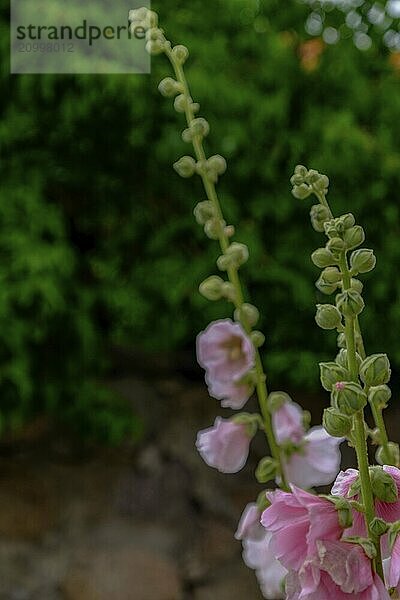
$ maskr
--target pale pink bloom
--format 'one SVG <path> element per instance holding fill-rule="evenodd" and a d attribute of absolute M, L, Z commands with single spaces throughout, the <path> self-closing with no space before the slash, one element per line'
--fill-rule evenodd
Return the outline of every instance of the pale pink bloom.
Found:
<path fill-rule="evenodd" d="M 249 452 L 249 445 L 251 440 L 251 436 L 246 425 L 241 423 L 237 423 L 231 420 L 217 417 L 213 426 L 205 430 L 200 431 L 197 436 L 196 446 L 201 456 L 208 465 L 215 468 L 224 473 L 235 473 L 242 469 L 246 462 Z"/>
<path fill-rule="evenodd" d="M 247 383 L 235 382 L 234 380 L 224 381 L 217 380 L 206 376 L 206 380 L 210 395 L 214 398 L 221 401 L 221 406 L 225 408 L 231 408 L 237 410 L 242 408 L 246 403 L 252 394 L 254 389 L 253 386 Z"/>
<path fill-rule="evenodd" d="M 256 574 L 262 593 L 265 598 L 277 600 L 285 598 L 283 590 L 283 580 L 287 572 L 285 568 L 277 561 L 269 546 L 271 537 L 271 533 L 266 531 L 260 522 L 261 513 L 256 503 L 252 503 L 247 505 L 241 517 L 235 537 L 242 540 L 243 550 L 243 560 L 248 567 L 255 570 Z"/>
<path fill-rule="evenodd" d="M 339 446 L 343 439 L 330 436 L 323 427 L 312 427 L 305 435 L 298 451 L 293 452 L 290 456 L 283 458 L 283 466 L 287 481 L 297 486 L 304 488 L 326 485 L 332 482 L 340 468 L 341 457 Z"/>
<path fill-rule="evenodd" d="M 333 503 L 326 499 L 309 493 L 292 485 L 292 494 L 279 490 L 267 493 L 267 497 L 272 504 L 262 514 L 261 523 L 272 535 L 271 548 L 276 558 L 288 569 L 299 570 L 306 560 L 316 555 L 317 551 L 316 540 L 337 540 L 341 537 L 343 530 L 339 523 L 337 511 Z"/>
<path fill-rule="evenodd" d="M 384 502 L 380 500 L 375 500 L 375 512 L 376 516 L 381 518 L 390 523 L 400 520 L 400 470 L 396 467 L 384 465 L 383 470 L 390 474 L 394 481 L 398 491 L 399 499 L 395 502 Z M 351 498 L 357 501 L 360 499 L 358 494 L 351 495 L 350 488 L 357 479 L 359 475 L 358 469 L 347 469 L 346 471 L 342 471 L 338 474 L 331 491 L 332 495 L 343 496 L 347 498 Z M 353 510 L 353 524 L 351 528 L 346 531 L 346 535 L 351 536 L 366 536 L 366 528 L 364 516 L 359 511 Z"/>
<path fill-rule="evenodd" d="M 305 433 L 303 418 L 303 411 L 299 405 L 289 400 L 290 401 L 285 402 L 277 409 L 272 413 L 272 422 L 276 440 L 280 444 L 289 441 L 293 442 L 294 444 L 298 443 L 302 440 Z"/>
<path fill-rule="evenodd" d="M 396 589 L 397 594 L 400 595 L 400 536 L 397 536 L 395 543 L 394 543 L 391 556 L 383 560 L 383 564 L 385 580 L 387 587 Z"/>
<path fill-rule="evenodd" d="M 197 338 L 197 355 L 199 364 L 206 370 L 209 381 L 239 381 L 248 371 L 254 367 L 255 361 L 255 349 L 250 339 L 240 324 L 228 319 L 213 321 Z"/>

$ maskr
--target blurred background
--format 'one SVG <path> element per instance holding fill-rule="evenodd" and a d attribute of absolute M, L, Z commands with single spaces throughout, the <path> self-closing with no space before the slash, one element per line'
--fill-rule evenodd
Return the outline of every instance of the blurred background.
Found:
<path fill-rule="evenodd" d="M 217 248 L 194 222 L 193 207 L 205 197 L 199 180 L 181 180 L 170 165 L 188 151 L 180 137 L 183 121 L 157 92 L 157 84 L 171 72 L 165 58 L 154 58 L 151 75 L 76 76 L 37 75 L 9 76 L 9 26 L 8 3 L 1 0 L 0 40 L 2 55 L 0 110 L 0 401 L 0 599 L 17 600 L 152 600 L 260 598 L 252 573 L 240 565 L 240 546 L 231 537 L 243 507 L 260 491 L 252 481 L 253 464 L 265 451 L 262 440 L 255 446 L 254 461 L 239 477 L 222 477 L 205 468 L 193 450 L 196 430 L 211 423 L 219 406 L 207 396 L 194 353 L 194 337 L 213 319 L 226 316 L 230 306 L 206 301 L 197 292 L 199 283 L 216 269 Z M 291 197 L 289 179 L 297 162 L 319 170 L 331 177 L 330 200 L 337 214 L 352 211 L 367 232 L 367 245 L 375 249 L 378 260 L 376 271 L 364 278 L 367 309 L 361 318 L 368 352 L 387 351 L 392 362 L 396 390 L 400 364 L 399 245 L 400 129 L 400 52 L 388 49 L 379 33 L 371 33 L 372 44 L 354 45 L 351 35 L 337 43 L 309 20 L 310 6 L 291 0 L 283 4 L 276 0 L 170 0 L 152 3 L 170 40 L 187 45 L 192 53 L 186 69 L 194 97 L 211 126 L 206 151 L 226 156 L 229 170 L 218 185 L 228 222 L 238 225 L 237 240 L 249 244 L 250 260 L 242 272 L 249 296 L 262 312 L 261 328 L 266 334 L 264 357 L 271 389 L 288 388 L 318 422 L 328 399 L 321 395 L 317 362 L 335 355 L 335 334 L 322 332 L 314 323 L 315 303 L 325 301 L 313 285 L 319 273 L 308 257 L 324 240 L 309 226 L 309 203 Z M 328 15 L 331 28 L 340 30 L 344 14 L 334 10 Z"/>

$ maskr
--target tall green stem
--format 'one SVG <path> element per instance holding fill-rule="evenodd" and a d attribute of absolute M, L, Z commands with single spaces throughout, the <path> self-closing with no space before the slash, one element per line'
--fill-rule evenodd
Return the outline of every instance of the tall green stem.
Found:
<path fill-rule="evenodd" d="M 285 477 L 280 448 L 276 440 L 272 425 L 271 415 L 267 405 L 268 397 L 268 393 L 266 383 L 266 377 L 258 349 L 256 348 L 255 368 L 256 374 L 256 388 L 266 436 L 270 449 L 272 455 L 278 466 L 281 487 L 286 490 L 290 490 Z M 176 61 L 170 49 L 168 47 L 165 51 L 173 67 L 177 80 L 181 85 L 183 89 L 183 93 L 188 101 L 185 104 L 185 110 L 186 120 L 189 127 L 195 117 L 190 100 L 190 90 L 181 64 Z M 214 184 L 209 178 L 207 174 L 203 171 L 201 176 L 206 194 L 208 199 L 212 204 L 216 216 L 222 223 L 223 219 L 223 215 L 217 192 Z M 244 302 L 244 295 L 239 275 L 237 269 L 231 267 L 227 270 L 229 279 L 235 290 L 235 296 L 234 303 L 236 308 L 241 308 Z M 194 136 L 193 141 L 194 150 L 197 161 L 205 161 L 206 157 L 201 136 Z M 219 237 L 219 243 L 223 254 L 230 245 L 229 239 L 221 226 Z M 243 326 L 249 334 L 251 330 L 247 323 L 242 322 Z"/>

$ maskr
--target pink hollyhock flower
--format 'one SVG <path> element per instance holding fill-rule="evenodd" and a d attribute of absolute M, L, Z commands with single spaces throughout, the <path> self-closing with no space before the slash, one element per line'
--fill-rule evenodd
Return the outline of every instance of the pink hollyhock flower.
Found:
<path fill-rule="evenodd" d="M 252 437 L 246 424 L 238 423 L 228 419 L 224 419 L 217 417 L 213 426 L 205 430 L 200 431 L 197 436 L 196 446 L 201 456 L 208 465 L 215 468 L 224 473 L 235 473 L 242 469 L 246 462 L 249 452 L 249 445 Z"/>
<path fill-rule="evenodd" d="M 393 466 L 384 465 L 382 469 L 391 476 L 396 485 L 399 499 L 394 502 L 386 502 L 376 499 L 375 502 L 375 512 L 376 516 L 382 518 L 388 523 L 400 520 L 400 470 Z M 331 494 L 353 499 L 359 501 L 359 494 L 355 494 L 351 495 L 350 489 L 353 483 L 357 480 L 359 473 L 357 469 L 348 469 L 345 471 L 341 471 L 338 475 L 332 487 Z M 345 532 L 347 536 L 366 536 L 366 529 L 364 516 L 354 509 L 353 514 L 353 526 Z"/>
<path fill-rule="evenodd" d="M 287 571 L 276 559 L 269 546 L 271 537 L 271 533 L 266 531 L 260 522 L 261 513 L 256 503 L 252 503 L 247 505 L 241 517 L 235 537 L 242 541 L 243 549 L 243 560 L 248 567 L 254 569 L 264 598 L 271 598 L 278 600 L 285 598 L 283 587 L 283 581 Z"/>
<path fill-rule="evenodd" d="M 291 571 L 286 580 L 286 600 L 390 600 L 390 597 L 380 577 L 373 572 L 371 562 L 360 545 L 337 541 L 317 541 L 318 554 L 313 560 L 303 565 L 299 571 Z"/>
<path fill-rule="evenodd" d="M 272 534 L 271 541 L 271 548 L 275 556 L 286 568 L 298 571 L 307 559 L 317 554 L 316 540 L 337 540 L 341 537 L 343 530 L 340 525 L 337 511 L 333 503 L 326 499 L 309 493 L 292 485 L 292 494 L 279 490 L 267 493 L 267 497 L 272 504 L 262 513 L 261 524 Z"/>
<path fill-rule="evenodd" d="M 255 365 L 255 349 L 250 339 L 245 332 L 240 324 L 227 319 L 212 322 L 197 338 L 197 355 L 199 364 L 206 370 L 209 381 L 238 381 Z"/>
<path fill-rule="evenodd" d="M 341 456 L 339 446 L 343 440 L 329 435 L 323 427 L 314 427 L 305 434 L 302 444 L 298 451 L 294 451 L 291 455 L 283 459 L 283 466 L 287 481 L 302 488 L 311 488 L 315 486 L 321 486 L 331 483 L 339 471 L 340 467 Z"/>
<path fill-rule="evenodd" d="M 225 408 L 231 408 L 237 410 L 242 408 L 246 403 L 252 394 L 255 387 L 247 383 L 236 382 L 232 380 L 228 381 L 222 381 L 210 378 L 206 375 L 206 380 L 210 395 L 218 400 L 221 400 L 221 406 Z"/>
<path fill-rule="evenodd" d="M 298 443 L 303 439 L 305 432 L 303 420 L 303 411 L 299 405 L 289 400 L 283 403 L 278 409 L 274 410 L 272 417 L 272 422 L 276 440 L 280 444 L 289 441 L 294 443 Z"/>

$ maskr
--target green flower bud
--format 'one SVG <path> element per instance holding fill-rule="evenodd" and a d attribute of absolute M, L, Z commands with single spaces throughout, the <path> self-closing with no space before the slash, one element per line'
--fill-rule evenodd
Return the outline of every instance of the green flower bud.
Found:
<path fill-rule="evenodd" d="M 311 195 L 312 191 L 311 187 L 304 183 L 300 185 L 295 185 L 292 190 L 292 193 L 295 198 L 302 200 L 307 198 Z"/>
<path fill-rule="evenodd" d="M 191 129 L 189 128 L 185 128 L 187 129 L 184 129 L 181 135 L 182 139 L 185 143 L 191 143 L 193 139 L 193 133 Z"/>
<path fill-rule="evenodd" d="M 187 47 L 183 45 L 178 45 L 172 48 L 172 55 L 176 62 L 181 65 L 184 64 L 189 56 L 189 51 Z"/>
<path fill-rule="evenodd" d="M 192 133 L 193 136 L 198 136 L 205 137 L 209 134 L 210 128 L 209 124 L 206 119 L 199 117 L 194 119 L 193 119 L 190 125 L 190 129 Z"/>
<path fill-rule="evenodd" d="M 164 31 L 157 27 L 153 27 L 149 29 L 147 29 L 146 34 L 145 36 L 147 41 L 160 40 L 161 42 L 165 42 L 166 40 L 163 32 Z M 136 26 L 136 25 L 133 24 L 131 29 L 133 34 Z"/>
<path fill-rule="evenodd" d="M 326 246 L 328 250 L 332 253 L 334 257 L 339 257 L 341 253 L 345 250 L 345 244 L 343 240 L 341 238 L 337 237 L 332 237 L 328 242 Z"/>
<path fill-rule="evenodd" d="M 328 408 L 323 411 L 323 425 L 325 429 L 331 436 L 340 438 L 348 436 L 352 428 L 352 418 L 343 414 L 338 410 L 332 407 Z"/>
<path fill-rule="evenodd" d="M 341 381 L 336 383 L 332 391 L 332 405 L 344 414 L 349 416 L 353 415 L 365 407 L 367 400 L 366 395 L 359 384 L 352 382 Z"/>
<path fill-rule="evenodd" d="M 347 349 L 343 348 L 342 348 L 335 358 L 335 362 L 341 366 L 346 369 L 348 369 L 348 353 Z M 356 357 L 358 366 L 360 366 L 362 360 L 359 354 L 357 352 Z"/>
<path fill-rule="evenodd" d="M 396 502 L 398 498 L 398 492 L 396 484 L 394 480 L 388 472 L 384 471 L 381 466 L 374 466 L 369 469 L 370 473 L 372 489 L 374 496 L 379 500 L 390 503 Z"/>
<path fill-rule="evenodd" d="M 223 291 L 222 293 L 224 283 L 223 279 L 217 276 L 210 276 L 201 283 L 199 287 L 199 291 L 202 296 L 209 300 L 214 301 L 221 299 L 223 296 Z"/>
<path fill-rule="evenodd" d="M 319 248 L 313 252 L 311 256 L 311 259 L 315 266 L 322 268 L 335 265 L 336 261 L 332 254 L 328 249 L 324 248 Z"/>
<path fill-rule="evenodd" d="M 182 85 L 171 77 L 166 77 L 159 84 L 158 88 L 161 94 L 166 97 L 171 97 L 175 96 L 181 92 L 182 92 Z"/>
<path fill-rule="evenodd" d="M 347 317 L 353 317 L 361 313 L 364 308 L 364 302 L 360 294 L 354 290 L 350 289 L 343 292 L 337 295 L 336 299 L 336 303 L 337 307 L 342 314 Z"/>
<path fill-rule="evenodd" d="M 377 462 L 382 465 L 389 465 L 398 466 L 400 463 L 400 451 L 399 444 L 392 442 L 388 442 L 386 447 L 380 445 L 376 452 L 375 457 Z"/>
<path fill-rule="evenodd" d="M 348 213 L 346 214 L 341 216 L 339 219 L 343 232 L 349 229 L 355 225 L 355 218 L 353 214 L 352 213 Z"/>
<path fill-rule="evenodd" d="M 332 218 L 325 222 L 324 227 L 325 234 L 330 238 L 335 238 L 340 237 L 339 232 L 337 226 L 338 220 L 334 218 Z"/>
<path fill-rule="evenodd" d="M 251 332 L 250 337 L 250 338 L 255 348 L 260 348 L 265 342 L 265 335 L 260 331 L 255 330 Z"/>
<path fill-rule="evenodd" d="M 320 204 L 312 205 L 310 212 L 311 223 L 314 229 L 318 232 L 324 232 L 324 225 L 326 221 L 330 219 L 330 213 L 328 208 Z"/>
<path fill-rule="evenodd" d="M 251 304 L 247 303 L 243 303 L 240 308 L 236 309 L 234 315 L 235 320 L 239 321 L 249 326 L 249 327 L 253 327 L 258 322 L 260 314 L 257 308 Z"/>
<path fill-rule="evenodd" d="M 338 288 L 338 283 L 333 283 L 326 281 L 324 277 L 324 273 L 322 273 L 319 278 L 316 282 L 315 284 L 317 288 L 320 292 L 324 294 L 329 295 L 333 294 Z"/>
<path fill-rule="evenodd" d="M 184 156 L 174 163 L 173 167 L 180 176 L 184 178 L 188 178 L 192 176 L 195 172 L 196 163 L 194 159 L 190 156 Z"/>
<path fill-rule="evenodd" d="M 334 504 L 336 509 L 338 512 L 338 518 L 340 526 L 345 529 L 351 526 L 353 522 L 352 513 L 352 508 L 350 503 L 345 497 L 326 495 L 321 496 Z"/>
<path fill-rule="evenodd" d="M 317 304 L 317 311 L 315 316 L 315 320 L 319 327 L 323 329 L 329 330 L 336 329 L 341 323 L 341 315 L 336 307 L 332 305 L 328 304 Z"/>
<path fill-rule="evenodd" d="M 214 215 L 214 209 L 212 203 L 209 201 L 202 201 L 197 204 L 194 209 L 194 215 L 196 220 L 199 225 L 205 225 Z"/>
<path fill-rule="evenodd" d="M 369 386 L 378 386 L 387 383 L 390 379 L 391 374 L 390 363 L 386 354 L 375 354 L 366 358 L 362 363 L 360 369 L 360 376 L 362 381 Z"/>
<path fill-rule="evenodd" d="M 291 182 L 292 186 L 298 186 L 304 183 L 304 177 L 303 177 L 300 175 L 295 173 L 290 179 L 290 184 Z"/>
<path fill-rule="evenodd" d="M 273 413 L 284 405 L 293 401 L 291 398 L 286 392 L 279 391 L 269 393 L 267 404 L 268 404 L 268 408 L 271 414 Z"/>
<path fill-rule="evenodd" d="M 179 113 L 184 113 L 188 105 L 188 100 L 190 103 L 190 98 L 189 101 L 185 94 L 180 94 L 175 98 L 174 102 L 174 106 L 175 110 Z"/>
<path fill-rule="evenodd" d="M 271 480 L 275 479 L 278 473 L 278 464 L 276 460 L 271 457 L 264 457 L 259 463 L 256 469 L 255 474 L 256 478 L 259 483 L 266 483 Z"/>
<path fill-rule="evenodd" d="M 217 218 L 213 218 L 205 222 L 204 229 L 206 236 L 213 240 L 218 240 L 222 233 L 226 223 Z M 229 265 L 227 267 L 220 270 L 226 270 Z"/>
<path fill-rule="evenodd" d="M 164 52 L 165 48 L 165 42 L 159 39 L 155 39 L 157 40 L 152 40 L 147 42 L 145 48 L 148 53 L 152 55 L 158 55 Z"/>
<path fill-rule="evenodd" d="M 383 385 L 374 386 L 369 389 L 368 398 L 369 403 L 379 410 L 383 410 L 387 408 L 387 404 L 391 397 L 392 393 L 390 389 L 387 385 L 383 384 Z"/>
<path fill-rule="evenodd" d="M 321 176 L 318 171 L 314 169 L 309 169 L 305 177 L 305 180 L 309 185 L 317 183 Z"/>
<path fill-rule="evenodd" d="M 363 243 L 365 239 L 365 235 L 364 231 L 362 227 L 357 225 L 352 227 L 345 231 L 344 236 L 344 241 L 348 250 L 350 250 L 359 246 Z"/>
<path fill-rule="evenodd" d="M 383 519 L 376 517 L 371 521 L 369 529 L 374 536 L 379 537 L 386 533 L 389 527 L 389 526 Z"/>
<path fill-rule="evenodd" d="M 342 367 L 335 362 L 327 362 L 325 363 L 319 363 L 320 371 L 320 375 L 321 383 L 324 389 L 330 392 L 332 391 L 337 382 L 343 381 L 349 378 L 349 374 L 347 370 Z"/>
<path fill-rule="evenodd" d="M 294 174 L 301 176 L 303 179 L 304 180 L 307 175 L 308 171 L 308 170 L 305 166 L 301 165 L 297 165 L 294 170 Z"/>
<path fill-rule="evenodd" d="M 345 334 L 340 332 L 337 338 L 337 346 L 342 349 L 345 349 L 346 347 L 346 341 Z"/>
<path fill-rule="evenodd" d="M 374 269 L 376 262 L 376 258 L 374 254 L 373 250 L 367 249 L 360 249 L 354 251 L 351 255 L 350 259 L 350 263 L 352 274 L 366 273 Z"/>
<path fill-rule="evenodd" d="M 319 175 L 319 178 L 315 181 L 313 183 L 314 188 L 318 191 L 322 192 L 326 192 L 329 186 L 329 178 L 325 175 Z"/>
<path fill-rule="evenodd" d="M 326 268 L 325 268 L 321 275 L 325 282 L 333 284 L 338 283 L 342 281 L 342 275 L 340 271 L 339 271 L 337 267 L 328 267 Z"/>
<path fill-rule="evenodd" d="M 230 266 L 237 268 L 246 263 L 249 257 L 248 247 L 244 244 L 236 242 L 232 242 L 225 252 L 225 256 L 229 257 Z"/>
<path fill-rule="evenodd" d="M 362 293 L 363 289 L 363 284 L 360 280 L 353 278 L 351 280 L 351 289 L 355 290 L 356 291 L 360 294 Z"/>
<path fill-rule="evenodd" d="M 227 164 L 225 158 L 220 155 L 215 155 L 210 157 L 207 161 L 207 166 L 209 170 L 214 171 L 217 175 L 221 175 L 224 174 L 227 168 Z"/>
<path fill-rule="evenodd" d="M 223 297 L 232 302 L 236 302 L 236 291 L 235 287 L 232 283 L 225 281 L 222 288 L 222 293 Z"/>
<path fill-rule="evenodd" d="M 224 233 L 228 238 L 232 237 L 235 233 L 235 228 L 233 225 L 229 225 L 224 228 Z"/>

